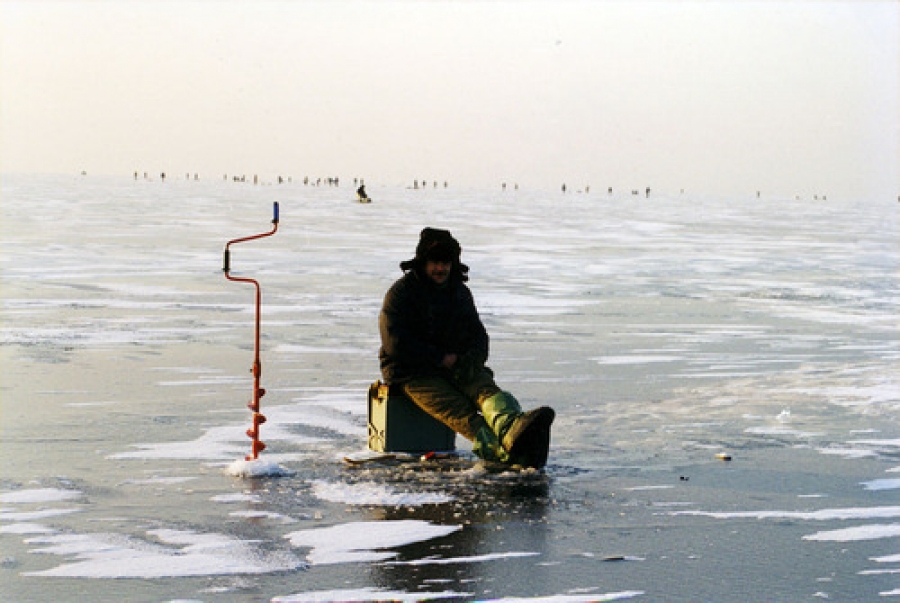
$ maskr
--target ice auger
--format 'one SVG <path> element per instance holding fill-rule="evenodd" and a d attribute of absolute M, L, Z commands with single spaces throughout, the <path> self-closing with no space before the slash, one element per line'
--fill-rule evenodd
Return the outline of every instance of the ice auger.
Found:
<path fill-rule="evenodd" d="M 266 448 L 265 444 L 259 440 L 259 426 L 266 421 L 266 417 L 260 413 L 260 400 L 265 394 L 265 389 L 260 387 L 261 370 L 260 351 L 261 309 L 261 292 L 259 283 L 254 279 L 243 277 L 233 277 L 230 273 L 230 245 L 258 239 L 274 235 L 277 231 L 279 219 L 279 206 L 277 201 L 273 203 L 273 227 L 271 231 L 255 235 L 240 238 L 229 241 L 225 247 L 223 261 L 223 270 L 228 280 L 254 284 L 256 292 L 255 332 L 254 360 L 251 372 L 254 378 L 253 387 L 253 397 L 247 406 L 253 412 L 252 427 L 245 432 L 252 440 L 252 454 L 245 457 L 247 461 L 256 460 L 260 452 Z"/>

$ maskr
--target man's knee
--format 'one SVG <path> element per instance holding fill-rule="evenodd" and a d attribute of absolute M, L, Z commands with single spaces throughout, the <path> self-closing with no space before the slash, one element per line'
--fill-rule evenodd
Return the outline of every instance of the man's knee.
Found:
<path fill-rule="evenodd" d="M 465 437 L 471 439 L 474 434 L 473 429 L 478 426 L 479 409 L 475 402 L 462 392 L 447 381 L 439 378 L 425 378 L 413 380 L 403 384 L 403 392 L 418 406 L 426 412 L 444 423 Z"/>

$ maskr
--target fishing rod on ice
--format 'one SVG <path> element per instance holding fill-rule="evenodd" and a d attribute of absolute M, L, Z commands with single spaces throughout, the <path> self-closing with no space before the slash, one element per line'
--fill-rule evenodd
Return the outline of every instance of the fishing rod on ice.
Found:
<path fill-rule="evenodd" d="M 256 292 L 255 329 L 254 361 L 252 367 L 253 381 L 253 398 L 247 406 L 253 413 L 253 426 L 245 432 L 252 441 L 252 453 L 244 459 L 248 461 L 256 460 L 260 452 L 266 448 L 265 444 L 259 440 L 259 426 L 266 421 L 266 417 L 260 413 L 260 400 L 265 394 L 265 389 L 260 387 L 260 380 L 262 372 L 260 356 L 261 308 L 261 289 L 258 281 L 254 279 L 245 277 L 235 277 L 230 274 L 231 262 L 231 245 L 263 238 L 274 235 L 278 229 L 279 217 L 279 202 L 273 202 L 273 211 L 272 230 L 267 232 L 231 240 L 226 244 L 223 257 L 223 271 L 227 280 L 253 284 Z"/>

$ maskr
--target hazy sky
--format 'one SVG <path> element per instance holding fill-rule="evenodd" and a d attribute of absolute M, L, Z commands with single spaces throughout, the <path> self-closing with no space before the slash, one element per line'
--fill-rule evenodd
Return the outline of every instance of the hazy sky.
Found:
<path fill-rule="evenodd" d="M 79 1 L 57 2 L 0 0 L 0 170 L 5 172 L 192 173 L 221 178 L 223 174 L 365 177 L 370 183 L 411 183 L 413 179 L 447 180 L 456 185 L 497 185 L 504 181 L 530 187 L 584 186 L 720 192 L 895 197 L 900 193 L 900 6 L 899 2 L 664 2 L 435 2 Z"/>

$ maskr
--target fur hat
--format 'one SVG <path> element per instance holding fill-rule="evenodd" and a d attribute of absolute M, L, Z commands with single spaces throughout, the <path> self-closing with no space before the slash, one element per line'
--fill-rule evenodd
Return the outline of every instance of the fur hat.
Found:
<path fill-rule="evenodd" d="M 427 227 L 420 232 L 420 239 L 416 249 L 416 258 L 425 261 L 431 260 L 448 262 L 459 261 L 461 252 L 461 248 L 458 242 L 449 231 Z"/>
<path fill-rule="evenodd" d="M 426 227 L 421 231 L 419 240 L 414 258 L 401 263 L 400 266 L 404 271 L 412 269 L 422 271 L 427 261 L 438 261 L 449 262 L 453 264 L 452 272 L 458 272 L 463 281 L 467 280 L 468 267 L 460 262 L 461 246 L 448 230 Z"/>

